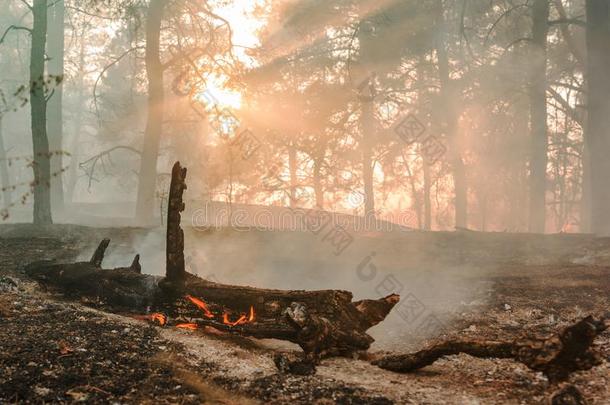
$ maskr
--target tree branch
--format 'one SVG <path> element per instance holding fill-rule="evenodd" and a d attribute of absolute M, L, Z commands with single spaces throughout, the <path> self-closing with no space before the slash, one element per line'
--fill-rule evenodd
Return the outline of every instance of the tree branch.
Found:
<path fill-rule="evenodd" d="M 21 26 L 12 25 L 8 27 L 0 38 L 0 43 L 1 45 L 4 41 L 6 37 L 11 30 L 23 30 L 28 31 L 31 35 L 32 31 L 30 28 L 29 28 Z"/>

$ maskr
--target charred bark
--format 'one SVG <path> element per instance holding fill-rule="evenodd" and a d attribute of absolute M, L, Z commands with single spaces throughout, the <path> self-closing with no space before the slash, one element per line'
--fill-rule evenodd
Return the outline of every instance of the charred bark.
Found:
<path fill-rule="evenodd" d="M 39 262 L 26 266 L 25 270 L 26 274 L 44 284 L 57 288 L 68 297 L 80 299 L 90 303 L 105 304 L 118 309 L 128 309 L 142 312 L 155 303 L 158 292 L 157 282 L 158 277 L 140 274 L 138 255 L 131 266 L 112 269 L 101 269 L 105 251 L 109 244 L 110 239 L 103 239 L 88 262 L 82 262 L 63 264 L 58 264 L 51 262 Z"/>
<path fill-rule="evenodd" d="M 482 358 L 508 358 L 522 363 L 533 370 L 541 372 L 546 375 L 550 382 L 554 383 L 566 380 L 571 373 L 590 369 L 595 366 L 601 364 L 601 355 L 592 349 L 593 340 L 609 326 L 604 321 L 589 316 L 549 337 L 528 337 L 517 339 L 511 342 L 481 341 L 468 341 L 454 340 L 441 343 L 415 353 L 385 357 L 373 363 L 384 369 L 399 372 L 411 372 L 429 365 L 442 357 L 463 353 Z"/>
<path fill-rule="evenodd" d="M 185 181 L 187 169 L 181 167 L 180 163 L 176 162 L 173 167 L 168 198 L 167 230 L 166 237 L 166 275 L 167 281 L 174 283 L 183 283 L 185 278 L 184 247 L 184 236 L 183 231 L 180 226 L 181 220 L 181 212 L 186 208 L 182 198 L 184 190 L 187 188 Z"/>

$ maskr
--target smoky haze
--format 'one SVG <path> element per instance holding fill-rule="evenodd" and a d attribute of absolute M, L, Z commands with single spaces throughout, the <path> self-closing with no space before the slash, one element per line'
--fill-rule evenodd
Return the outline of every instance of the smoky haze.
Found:
<path fill-rule="evenodd" d="M 145 273 L 165 274 L 165 220 L 172 162 L 179 161 L 188 169 L 185 215 L 187 267 L 194 273 L 224 283 L 286 289 L 343 289 L 353 291 L 357 299 L 399 292 L 412 306 L 396 312 L 373 333 L 381 343 L 413 332 L 415 322 L 434 314 L 441 328 L 452 322 L 460 307 L 483 304 L 488 297 L 485 281 L 471 283 L 463 277 L 493 273 L 499 263 L 470 259 L 481 248 L 467 239 L 470 231 L 513 233 L 588 233 L 609 236 L 610 120 L 610 16 L 608 2 L 596 0 L 471 1 L 467 2 L 332 0 L 322 2 L 275 0 L 249 2 L 129 1 L 4 1 L 0 3 L 0 175 L 2 186 L 2 221 L 47 226 L 54 222 L 105 228 L 137 227 L 146 229 L 118 245 L 105 264 L 111 267 L 130 263 L 133 253 L 140 253 Z M 295 216 L 296 209 L 330 212 L 351 225 L 342 228 L 351 242 L 338 253 L 337 241 L 304 229 L 286 229 L 273 220 L 262 229 L 241 217 L 242 223 L 230 221 L 241 210 L 274 218 Z M 199 210 L 214 204 L 226 210 L 227 223 L 200 224 Z M 430 252 L 432 246 L 452 251 L 446 258 Z M 526 245 L 509 244 L 516 249 L 528 249 Z M 381 221 L 392 229 L 376 228 Z"/>

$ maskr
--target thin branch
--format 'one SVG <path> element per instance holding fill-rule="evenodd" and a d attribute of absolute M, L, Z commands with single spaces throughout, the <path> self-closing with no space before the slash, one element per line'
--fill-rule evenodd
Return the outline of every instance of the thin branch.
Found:
<path fill-rule="evenodd" d="M 0 38 L 0 43 L 1 45 L 4 41 L 6 37 L 11 30 L 23 30 L 28 31 L 31 35 L 32 31 L 30 28 L 29 28 L 21 26 L 12 25 L 8 27 Z"/>
<path fill-rule="evenodd" d="M 555 20 L 552 20 L 548 21 L 549 26 L 550 25 L 558 25 L 562 24 L 575 25 L 581 27 L 586 28 L 586 22 L 577 17 L 575 18 L 563 18 Z"/>
<path fill-rule="evenodd" d="M 23 3 L 30 11 L 33 11 L 33 6 L 28 3 L 24 0 L 20 0 L 22 4 Z"/>
<path fill-rule="evenodd" d="M 141 155 L 141 151 L 129 146 L 124 146 L 120 145 L 111 148 L 107 150 L 103 151 L 96 155 L 80 163 L 79 166 L 85 173 L 89 179 L 88 186 L 89 190 L 94 179 L 94 174 L 96 164 L 101 161 L 104 167 L 103 157 L 109 157 L 111 153 L 117 150 L 126 150 L 132 152 L 136 154 Z M 85 167 L 91 162 L 91 167 L 88 169 Z"/>
<path fill-rule="evenodd" d="M 104 67 L 96 79 L 94 84 L 93 91 L 93 95 L 95 111 L 96 115 L 98 118 L 98 124 L 100 120 L 99 115 L 99 111 L 97 97 L 97 87 L 104 74 L 113 66 L 122 60 L 126 56 L 135 50 L 142 49 L 145 48 L 141 46 L 137 46 L 127 50 L 109 64 Z"/>

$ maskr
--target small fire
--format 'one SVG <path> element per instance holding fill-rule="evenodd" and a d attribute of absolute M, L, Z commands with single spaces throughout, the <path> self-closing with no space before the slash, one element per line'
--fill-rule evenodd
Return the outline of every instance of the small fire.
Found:
<path fill-rule="evenodd" d="M 242 313 L 237 320 L 233 321 L 229 320 L 229 313 L 225 312 L 222 317 L 223 324 L 233 327 L 242 324 L 254 322 L 256 318 L 255 312 L 253 306 L 250 306 L 249 314 Z M 205 317 L 212 319 L 216 317 L 211 311 L 206 303 L 202 300 L 198 298 L 194 297 L 190 295 L 186 295 L 185 298 L 187 299 L 197 307 L 203 311 Z M 184 326 L 187 325 L 194 325 L 196 329 L 197 325 L 193 324 L 180 324 L 179 328 L 180 327 L 191 329 L 191 326 Z"/>
<path fill-rule="evenodd" d="M 223 315 L 223 322 L 224 324 L 232 327 L 250 322 L 253 322 L 255 319 L 255 314 L 253 306 L 250 307 L 249 315 L 243 314 L 235 321 L 231 321 L 230 322 L 228 313 L 225 312 Z"/>
<path fill-rule="evenodd" d="M 249 315 L 248 322 L 254 322 L 255 320 L 255 314 L 253 306 L 250 306 L 250 311 Z"/>
<path fill-rule="evenodd" d="M 197 298 L 190 295 L 185 296 L 189 300 L 196 306 L 203 311 L 204 315 L 208 318 L 214 318 L 214 316 L 210 310 L 205 302 Z"/>
<path fill-rule="evenodd" d="M 224 313 L 223 316 L 223 323 L 226 325 L 233 327 L 247 322 L 247 320 L 246 315 L 241 315 L 236 321 L 232 322 L 231 322 L 228 317 L 228 313 Z"/>
<path fill-rule="evenodd" d="M 167 322 L 167 316 L 161 313 L 152 313 L 149 318 L 153 323 L 157 323 L 161 326 L 164 326 Z"/>
<path fill-rule="evenodd" d="M 194 323 L 183 323 L 175 325 L 177 326 L 175 327 L 178 328 L 190 330 L 196 330 L 198 329 L 198 325 Z"/>
<path fill-rule="evenodd" d="M 168 320 L 167 316 L 165 314 L 161 313 L 151 313 L 153 314 L 143 315 L 134 315 L 132 316 L 133 318 L 138 320 L 149 321 L 160 326 L 164 326 L 167 324 Z"/>

